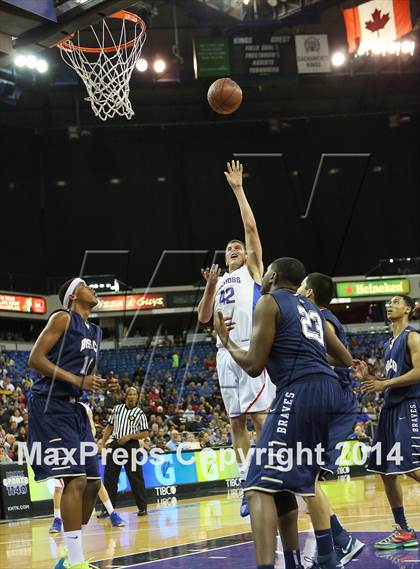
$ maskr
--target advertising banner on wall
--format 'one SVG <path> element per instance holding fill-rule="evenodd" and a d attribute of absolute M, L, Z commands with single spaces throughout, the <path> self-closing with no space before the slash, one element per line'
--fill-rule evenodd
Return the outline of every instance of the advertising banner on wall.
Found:
<path fill-rule="evenodd" d="M 340 282 L 336 283 L 337 293 L 337 298 L 345 298 L 377 296 L 388 296 L 402 294 L 408 294 L 410 291 L 410 283 L 408 279 L 382 279 L 380 280 L 374 280 L 352 281 Z"/>
<path fill-rule="evenodd" d="M 10 464 L 0 464 L 1 503 L 2 517 L 6 519 L 16 519 L 26 517 L 31 514 L 31 503 L 29 489 L 29 482 L 26 465 Z"/>
<path fill-rule="evenodd" d="M 17 312 L 22 313 L 45 314 L 47 309 L 47 304 L 46 299 L 42 297 L 38 297 L 3 293 L 0 293 L 0 311 Z"/>
<path fill-rule="evenodd" d="M 118 312 L 142 310 L 147 310 L 165 308 L 167 304 L 165 294 L 129 294 L 125 295 L 111 295 L 99 296 L 99 304 L 95 307 L 94 312 Z"/>

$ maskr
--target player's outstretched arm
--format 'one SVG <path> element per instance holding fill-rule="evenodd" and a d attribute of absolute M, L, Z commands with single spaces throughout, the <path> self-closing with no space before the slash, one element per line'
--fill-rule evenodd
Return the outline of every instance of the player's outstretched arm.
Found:
<path fill-rule="evenodd" d="M 335 367 L 351 367 L 353 362 L 351 354 L 341 342 L 336 335 L 335 331 L 329 326 L 325 326 L 325 336 L 326 342 L 327 352 L 330 357 L 329 363 Z"/>
<path fill-rule="evenodd" d="M 374 376 L 368 376 L 363 383 L 362 390 L 363 392 L 368 393 L 381 392 L 388 388 L 396 388 L 408 386 L 420 383 L 420 334 L 416 332 L 411 332 L 408 337 L 407 345 L 412 365 L 412 369 L 404 375 L 395 377 L 391 379 L 380 380 Z"/>
<path fill-rule="evenodd" d="M 243 165 L 238 161 L 227 162 L 227 169 L 224 173 L 229 184 L 235 195 L 239 206 L 244 228 L 245 236 L 245 241 L 248 257 L 247 265 L 254 279 L 261 285 L 264 270 L 261 243 L 255 218 L 252 210 L 243 189 Z"/>
<path fill-rule="evenodd" d="M 43 331 L 42 331 L 33 348 L 29 357 L 29 366 L 38 372 L 48 377 L 53 377 L 58 380 L 67 382 L 82 389 L 82 382 L 85 389 L 94 390 L 98 390 L 105 381 L 93 376 L 79 377 L 69 372 L 49 361 L 47 355 L 65 333 L 70 321 L 70 317 L 68 313 L 63 310 L 52 315 Z"/>
<path fill-rule="evenodd" d="M 201 269 L 202 276 L 206 281 L 206 287 L 202 298 L 198 306 L 198 320 L 204 324 L 208 323 L 213 317 L 214 305 L 216 291 L 218 279 L 220 275 L 220 270 L 218 264 L 213 264 L 211 268 Z"/>
<path fill-rule="evenodd" d="M 250 347 L 248 351 L 240 349 L 229 337 L 229 327 L 222 313 L 218 312 L 215 316 L 215 327 L 220 339 L 238 365 L 251 377 L 258 377 L 263 371 L 266 365 L 272 346 L 280 317 L 280 312 L 277 303 L 271 295 L 264 295 L 258 302 L 254 311 L 252 336 L 250 342 Z"/>

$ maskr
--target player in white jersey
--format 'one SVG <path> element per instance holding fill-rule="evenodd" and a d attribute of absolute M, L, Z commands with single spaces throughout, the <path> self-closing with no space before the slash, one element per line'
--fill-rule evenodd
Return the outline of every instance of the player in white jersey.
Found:
<path fill-rule="evenodd" d="M 241 240 L 233 239 L 226 245 L 225 259 L 228 272 L 221 276 L 218 264 L 201 271 L 207 282 L 204 294 L 198 308 L 198 318 L 203 324 L 210 321 L 216 308 L 228 317 L 232 315 L 235 325 L 230 336 L 244 349 L 248 348 L 252 331 L 253 311 L 260 296 L 260 287 L 264 270 L 262 258 L 262 248 L 255 219 L 242 187 L 243 167 L 239 162 L 233 161 L 227 164 L 226 178 L 235 195 L 239 206 L 245 233 L 245 245 Z M 249 436 L 246 425 L 247 414 L 250 414 L 258 437 L 262 429 L 267 410 L 275 394 L 275 389 L 265 371 L 257 378 L 250 377 L 239 367 L 218 339 L 217 369 L 221 392 L 231 426 L 232 440 L 236 455 L 241 479 L 245 480 L 247 472 L 246 458 L 250 448 Z M 243 502 L 240 515 L 248 515 L 247 503 Z"/>

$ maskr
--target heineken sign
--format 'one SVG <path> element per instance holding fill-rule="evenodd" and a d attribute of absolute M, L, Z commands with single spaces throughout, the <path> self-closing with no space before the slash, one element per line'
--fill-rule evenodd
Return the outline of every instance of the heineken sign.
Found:
<path fill-rule="evenodd" d="M 384 279 L 382 280 L 372 280 L 356 281 L 340 282 L 336 283 L 337 293 L 337 298 L 367 297 L 374 296 L 389 296 L 403 294 L 408 294 L 410 290 L 409 279 Z"/>

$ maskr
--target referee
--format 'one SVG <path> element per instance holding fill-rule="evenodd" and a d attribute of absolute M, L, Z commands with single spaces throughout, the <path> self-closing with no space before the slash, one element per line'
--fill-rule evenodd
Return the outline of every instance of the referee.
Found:
<path fill-rule="evenodd" d="M 140 440 L 149 436 L 147 417 L 138 405 L 139 395 L 136 388 L 132 387 L 126 390 L 125 403 L 116 405 L 113 409 L 107 425 L 104 430 L 102 440 L 102 447 L 112 447 L 112 452 L 107 454 L 104 478 L 104 483 L 112 503 L 116 504 L 118 480 L 121 468 L 121 460 L 117 460 L 120 464 L 116 464 L 114 460 L 114 452 L 118 449 L 124 448 L 130 457 L 133 448 L 138 449 Z M 133 465 L 127 464 L 125 468 L 138 510 L 138 516 L 147 516 L 147 497 L 141 464 L 133 463 Z M 98 517 L 105 517 L 106 513 L 101 513 Z"/>

